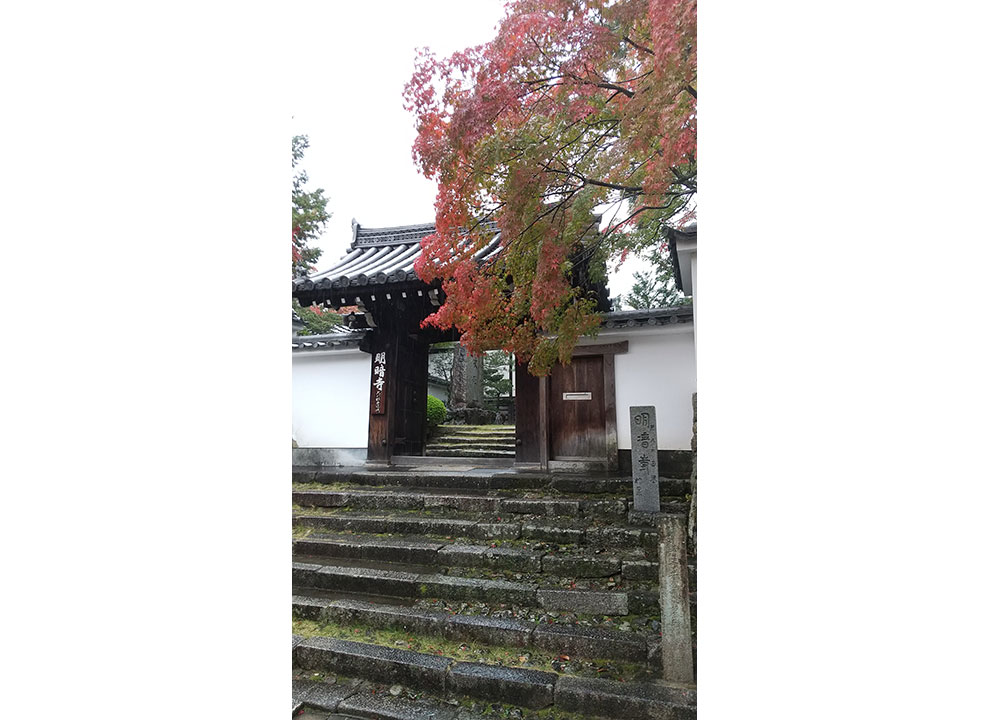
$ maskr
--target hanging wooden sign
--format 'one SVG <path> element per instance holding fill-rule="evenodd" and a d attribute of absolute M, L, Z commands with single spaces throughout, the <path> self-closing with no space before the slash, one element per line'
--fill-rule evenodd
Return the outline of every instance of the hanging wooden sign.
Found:
<path fill-rule="evenodd" d="M 385 351 L 374 354 L 372 369 L 371 410 L 371 415 L 382 415 L 386 413 L 386 368 Z"/>

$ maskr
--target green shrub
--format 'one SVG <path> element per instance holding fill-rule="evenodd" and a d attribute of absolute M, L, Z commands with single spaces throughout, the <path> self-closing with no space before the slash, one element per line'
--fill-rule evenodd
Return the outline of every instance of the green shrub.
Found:
<path fill-rule="evenodd" d="M 437 426 L 445 421 L 447 416 L 447 411 L 445 406 L 442 401 L 432 395 L 428 395 L 427 402 L 427 420 L 428 428 L 431 433 Z"/>

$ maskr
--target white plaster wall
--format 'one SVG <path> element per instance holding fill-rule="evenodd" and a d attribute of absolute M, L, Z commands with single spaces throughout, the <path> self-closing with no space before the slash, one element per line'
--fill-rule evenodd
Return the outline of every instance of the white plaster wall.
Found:
<path fill-rule="evenodd" d="M 300 448 L 367 448 L 370 397 L 371 355 L 357 350 L 343 350 L 321 353 L 293 353 L 292 364 L 293 403 L 293 438 Z"/>
<path fill-rule="evenodd" d="M 625 333 L 601 333 L 595 342 L 616 342 L 628 339 L 629 352 L 615 355 L 616 409 L 618 444 L 619 449 L 631 449 L 629 407 L 637 405 L 655 405 L 657 414 L 658 426 L 658 448 L 668 450 L 690 450 L 693 414 L 691 398 L 697 387 L 696 378 L 693 325 L 687 324 L 673 328 L 660 328 L 654 331 L 643 330 Z"/>

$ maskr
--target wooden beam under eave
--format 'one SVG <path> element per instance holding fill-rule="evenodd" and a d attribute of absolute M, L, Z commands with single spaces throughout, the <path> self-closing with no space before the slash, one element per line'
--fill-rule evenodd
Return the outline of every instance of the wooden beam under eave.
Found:
<path fill-rule="evenodd" d="M 594 355 L 613 356 L 616 354 L 624 354 L 628 352 L 628 341 L 619 341 L 621 342 L 580 346 L 576 346 L 573 351 L 572 356 L 589 356 Z"/>

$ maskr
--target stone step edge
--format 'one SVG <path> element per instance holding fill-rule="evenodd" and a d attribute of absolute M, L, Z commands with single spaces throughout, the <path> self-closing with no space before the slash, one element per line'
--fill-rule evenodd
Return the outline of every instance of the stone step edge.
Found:
<path fill-rule="evenodd" d="M 442 443 L 487 443 L 491 442 L 515 445 L 515 436 L 511 434 L 474 434 L 463 433 L 459 434 L 444 434 L 433 437 L 427 441 L 427 445 Z"/>
<path fill-rule="evenodd" d="M 485 505 L 487 501 L 497 500 L 508 506 L 518 505 L 533 507 L 540 503 L 555 503 L 563 506 L 585 508 L 604 507 L 611 503 L 616 507 L 621 503 L 630 509 L 633 502 L 631 495 L 625 492 L 591 493 L 558 492 L 544 488 L 518 488 L 514 489 L 475 487 L 436 487 L 405 485 L 391 485 L 379 486 L 369 485 L 329 484 L 325 487 L 312 487 L 319 484 L 296 484 L 290 489 L 294 496 L 298 494 L 315 498 L 328 498 L 335 496 L 352 495 L 357 498 L 390 498 L 405 502 L 417 501 L 417 507 L 457 509 L 453 505 L 460 503 Z M 660 493 L 661 505 L 687 508 L 691 503 L 682 495 Z M 467 512 L 478 512 L 476 508 Z"/>
<path fill-rule="evenodd" d="M 564 544 L 577 544 L 592 547 L 598 544 L 626 548 L 645 548 L 649 545 L 655 546 L 657 541 L 657 529 L 636 525 L 584 525 L 577 527 L 562 527 L 557 524 L 542 524 L 535 520 L 514 520 L 509 522 L 492 517 L 472 518 L 453 518 L 445 515 L 425 516 L 414 514 L 398 514 L 394 511 L 384 514 L 335 510 L 333 514 L 308 514 L 304 511 L 293 511 L 293 525 L 298 526 L 377 534 L 414 535 L 475 540 L 526 540 Z"/>
<path fill-rule="evenodd" d="M 628 509 L 628 500 L 623 498 L 596 499 L 550 498 L 518 498 L 493 495 L 481 495 L 450 493 L 441 494 L 409 491 L 373 490 L 292 490 L 292 503 L 304 507 L 366 507 L 404 509 L 441 509 L 446 508 L 460 511 L 521 514 L 528 515 L 535 514 L 574 517 L 609 517 L 626 516 Z"/>
<path fill-rule="evenodd" d="M 597 716 L 620 717 L 630 720 L 663 718 L 667 720 L 693 720 L 696 713 L 696 692 L 694 687 L 667 683 L 621 683 L 591 678 L 578 678 L 542 671 L 455 660 L 439 656 L 339 639 L 312 637 L 295 644 L 293 651 L 293 666 L 305 670 L 330 670 L 346 675 L 384 683 L 398 683 L 437 694 L 454 693 L 478 699 L 505 702 L 531 709 L 542 709 L 551 706 Z"/>
<path fill-rule="evenodd" d="M 487 602 L 585 614 L 619 617 L 634 614 L 658 615 L 659 592 L 645 590 L 593 590 L 545 588 L 532 583 L 470 578 L 432 573 L 423 573 L 292 562 L 292 583 L 294 588 L 353 593 L 411 599 L 434 599 Z"/>
<path fill-rule="evenodd" d="M 457 443 L 461 442 L 474 443 L 474 442 L 485 443 L 491 442 L 515 445 L 515 438 L 514 434 L 492 434 L 470 433 L 450 433 L 437 435 L 427 441 L 427 446 L 439 443 Z"/>
<path fill-rule="evenodd" d="M 386 472 L 319 470 L 293 470 L 293 481 L 331 484 L 336 483 L 348 483 L 361 486 L 393 487 L 400 486 L 440 487 L 482 489 L 525 489 L 548 488 L 567 493 L 577 493 L 632 492 L 632 477 L 584 477 L 580 476 L 513 473 L 494 473 L 490 475 L 468 475 L 452 473 L 430 474 L 411 471 L 392 471 Z M 686 480 L 660 477 L 660 495 L 673 496 L 682 496 L 690 492 L 690 481 Z"/>
<path fill-rule="evenodd" d="M 428 458 L 430 453 L 446 452 L 473 453 L 485 452 L 498 453 L 498 457 L 503 457 L 515 456 L 517 450 L 513 447 L 507 447 L 491 443 L 487 443 L 483 445 L 427 445 L 425 453 Z"/>
<path fill-rule="evenodd" d="M 472 432 L 515 432 L 516 425 L 512 424 L 499 425 L 499 424 L 480 425 L 449 423 L 442 423 L 436 426 L 438 432 L 449 431 Z"/>
<path fill-rule="evenodd" d="M 431 448 L 427 447 L 425 451 L 425 457 L 452 458 L 512 458 L 516 455 L 514 450 L 483 449 L 471 448 L 443 449 Z"/>
<path fill-rule="evenodd" d="M 433 438 L 427 441 L 425 447 L 448 444 L 495 444 L 507 446 L 516 449 L 516 441 L 514 435 L 463 435 L 444 435 Z"/>
<path fill-rule="evenodd" d="M 533 647 L 544 651 L 589 659 L 611 659 L 642 663 L 655 672 L 660 672 L 660 637 L 625 631 L 563 623 L 536 623 L 526 620 L 465 615 L 356 600 L 335 600 L 293 595 L 293 612 L 297 617 L 321 622 L 341 624 L 357 623 L 381 629 L 399 629 L 419 635 L 431 635 L 454 641 L 523 648 Z"/>
<path fill-rule="evenodd" d="M 293 718 L 301 708 L 309 708 L 324 713 L 332 713 L 371 720 L 465 720 L 494 720 L 495 716 L 467 712 L 458 707 L 452 707 L 434 696 L 420 696 L 416 700 L 391 696 L 388 692 L 369 693 L 367 687 L 358 686 L 342 688 L 317 681 L 294 680 L 293 685 Z"/>
<path fill-rule="evenodd" d="M 608 524 L 590 524 L 585 522 L 602 519 L 591 517 L 572 517 L 566 518 L 579 524 L 575 527 L 561 526 L 553 522 L 561 517 L 521 513 L 525 518 L 507 520 L 495 511 L 461 511 L 445 506 L 427 508 L 443 512 L 435 515 L 423 515 L 418 512 L 421 508 L 353 508 L 347 505 L 331 506 L 301 505 L 293 511 L 293 524 L 318 525 L 320 520 L 327 520 L 323 525 L 331 526 L 348 522 L 386 525 L 390 523 L 410 525 L 437 526 L 447 524 L 451 528 L 466 530 L 480 527 L 492 531 L 487 535 L 468 534 L 460 537 L 479 539 L 528 539 L 565 544 L 580 543 L 584 540 L 606 539 L 609 544 L 619 541 L 617 535 L 627 535 L 634 541 L 626 544 L 630 547 L 638 546 L 643 535 L 656 535 L 657 529 L 643 521 L 644 516 L 652 519 L 652 514 L 630 513 L 633 521 L 618 525 L 613 517 Z M 449 532 L 432 533 L 425 530 L 413 532 L 402 530 L 383 531 L 365 530 L 374 534 L 411 534 L 457 536 Z M 675 508 L 674 512 L 687 511 L 688 503 L 665 503 L 661 507 Z M 329 514 L 307 512 L 318 509 L 329 510 Z M 463 513 L 469 517 L 450 516 L 451 512 Z"/>
<path fill-rule="evenodd" d="M 613 555 L 559 555 L 545 551 L 528 551 L 521 549 L 438 541 L 386 540 L 372 536 L 357 534 L 350 536 L 293 538 L 293 549 L 301 554 L 388 562 L 409 563 L 420 565 L 480 568 L 545 574 L 552 577 L 601 578 L 619 575 L 628 580 L 651 579 L 659 573 L 659 564 L 648 561 Z"/>
<path fill-rule="evenodd" d="M 292 503 L 298 507 L 349 508 L 360 510 L 429 510 L 490 513 L 500 516 L 508 514 L 593 519 L 608 519 L 625 518 L 630 525 L 655 526 L 655 514 L 639 512 L 630 509 L 631 500 L 624 498 L 581 499 L 558 497 L 524 498 L 496 495 L 416 492 L 412 490 L 396 491 L 388 489 L 366 490 L 292 490 Z M 662 503 L 659 512 L 687 514 L 690 505 L 686 502 Z"/>
<path fill-rule="evenodd" d="M 432 443 L 425 446 L 426 451 L 434 450 L 453 451 L 495 451 L 515 454 L 515 445 L 509 444 L 490 442 L 476 442 L 474 443 Z"/>

